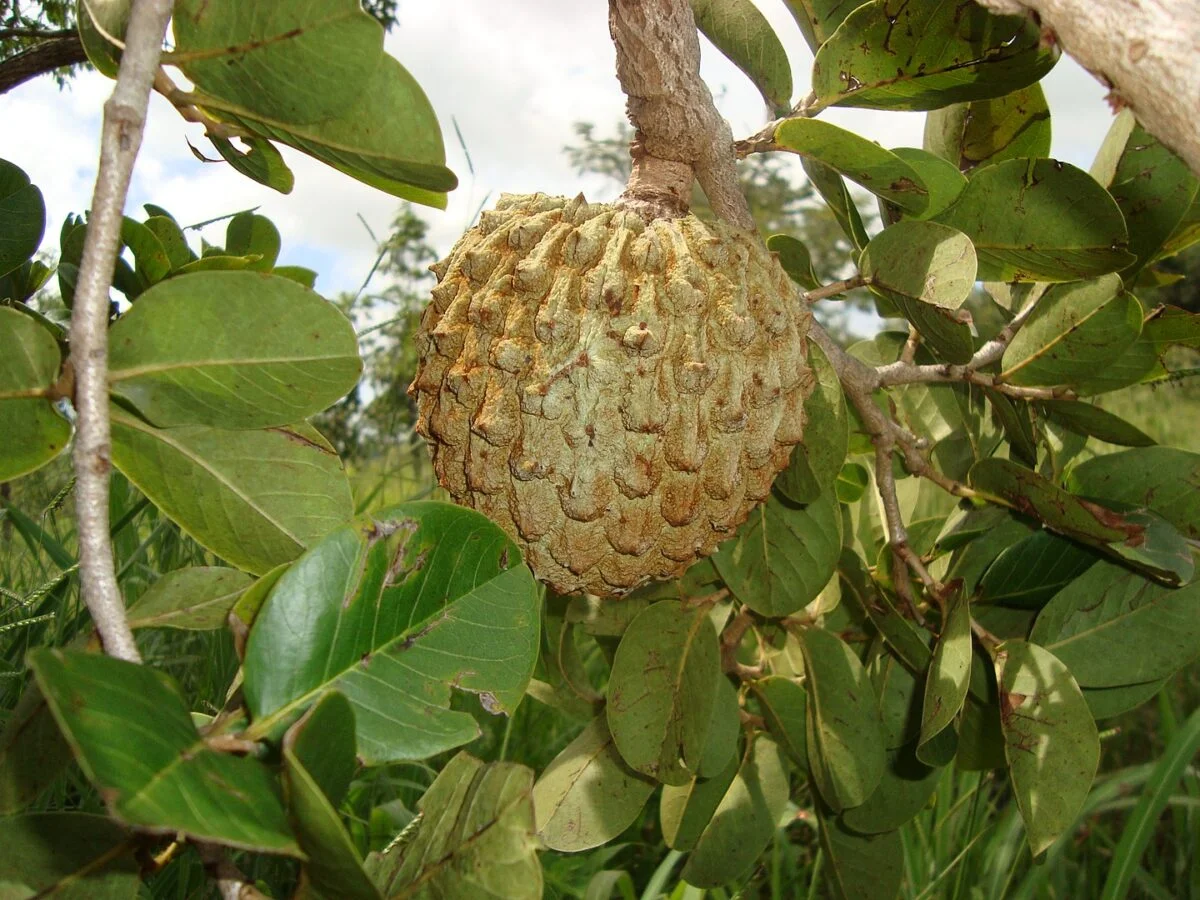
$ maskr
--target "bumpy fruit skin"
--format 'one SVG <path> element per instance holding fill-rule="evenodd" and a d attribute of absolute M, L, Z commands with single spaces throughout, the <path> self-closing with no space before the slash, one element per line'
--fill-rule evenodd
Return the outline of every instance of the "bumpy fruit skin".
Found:
<path fill-rule="evenodd" d="M 804 432 L 804 402 L 815 384 L 805 356 L 809 317 L 777 261 L 754 235 L 689 217 L 649 222 L 614 206 L 539 194 L 503 196 L 433 269 L 439 279 L 416 336 L 421 361 L 411 391 L 419 406 L 418 430 L 429 442 L 438 479 L 458 503 L 478 509 L 516 539 L 536 575 L 561 593 L 623 594 L 647 581 L 675 576 L 726 540 L 768 492 Z"/>

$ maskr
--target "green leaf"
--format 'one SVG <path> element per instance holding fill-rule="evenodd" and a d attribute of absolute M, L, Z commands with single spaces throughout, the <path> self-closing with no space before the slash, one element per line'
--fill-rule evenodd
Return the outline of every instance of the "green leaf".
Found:
<path fill-rule="evenodd" d="M 776 254 L 782 267 L 791 279 L 806 290 L 813 290 L 820 284 L 813 270 L 811 257 L 806 245 L 798 239 L 785 234 L 770 235 L 766 242 L 769 250 Z"/>
<path fill-rule="evenodd" d="M 389 900 L 417 897 L 501 897 L 513 900 L 542 900 L 543 880 L 534 825 L 534 809 L 531 795 L 533 772 L 524 766 L 503 762 L 485 764 L 464 752 L 456 755 L 443 769 L 418 804 L 422 816 L 412 838 L 368 859 L 367 869 Z"/>
<path fill-rule="evenodd" d="M 0 816 L 11 815 L 29 806 L 62 772 L 72 760 L 72 753 L 51 713 L 36 681 L 30 681 L 9 713 L 0 734 Z"/>
<path fill-rule="evenodd" d="M 153 584 L 129 607 L 127 612 L 131 628 L 173 628 L 189 630 L 210 630 L 224 628 L 228 614 L 241 595 L 250 585 L 253 579 L 244 573 L 232 568 L 195 566 L 169 572 Z"/>
<path fill-rule="evenodd" d="M 715 887 L 733 881 L 750 869 L 771 840 L 790 794 L 786 766 L 781 751 L 769 737 L 759 734 L 749 744 L 739 769 L 693 849 L 680 875 L 683 881 L 697 887 Z"/>
<path fill-rule="evenodd" d="M 936 216 L 955 202 L 967 185 L 967 178 L 949 162 L 934 154 L 921 149 L 906 147 L 899 147 L 892 150 L 895 155 L 915 169 L 921 177 L 929 191 L 929 204 L 919 218 L 926 219 Z M 902 211 L 892 204 L 881 201 L 891 223 L 902 217 Z"/>
<path fill-rule="evenodd" d="M 269 272 L 276 262 L 281 246 L 281 240 L 278 230 L 269 218 L 249 212 L 242 212 L 230 219 L 227 226 L 225 251 L 229 254 L 242 256 L 257 255 L 262 258 L 252 266 L 255 270 Z"/>
<path fill-rule="evenodd" d="M 1097 729 L 1079 687 L 1069 671 L 1054 655 L 1036 644 L 1011 639 L 996 652 L 995 664 L 999 693 L 1001 721 L 1012 788 L 1025 825 L 1030 849 L 1035 858 L 1052 844 L 1073 823 L 1088 794 L 1099 761 L 1100 747 Z"/>
<path fill-rule="evenodd" d="M 1013 159 L 1049 157 L 1051 145 L 1051 128 L 1050 111 L 1040 84 L 1035 83 L 998 98 L 958 104 L 930 111 L 927 116 L 924 135 L 926 147 L 964 171 Z"/>
<path fill-rule="evenodd" d="M 0 843 L 0 895 L 6 898 L 51 897 L 61 900 L 131 900 L 139 895 L 139 866 L 134 858 L 130 833 L 106 817 L 78 812 L 39 812 L 3 820 L 5 840 Z"/>
<path fill-rule="evenodd" d="M 1158 258 L 1163 259 L 1177 254 L 1200 241 L 1200 195 L 1193 202 L 1178 225 L 1165 242 Z"/>
<path fill-rule="evenodd" d="M 925 806 L 936 789 L 942 770 L 928 765 L 918 759 L 914 743 L 900 748 L 889 750 L 882 780 L 877 788 L 864 803 L 846 811 L 841 818 L 842 823 L 851 830 L 866 835 L 892 831 L 914 818 Z"/>
<path fill-rule="evenodd" d="M 991 406 L 992 415 L 999 424 L 1010 449 L 1010 457 L 1028 467 L 1036 468 L 1038 460 L 1038 444 L 1031 412 L 1031 408 L 1028 402 L 1008 397 L 993 389 L 984 387 L 982 392 Z"/>
<path fill-rule="evenodd" d="M 932 663 L 926 677 L 919 743 L 915 755 L 926 763 L 934 762 L 926 750 L 931 741 L 947 729 L 952 729 L 953 723 L 965 701 L 969 684 L 972 653 L 971 620 L 970 604 L 966 593 L 959 589 L 946 603 L 941 633 L 934 651 Z"/>
<path fill-rule="evenodd" d="M 1078 683 L 1090 687 L 1112 687 L 1157 680 L 1174 673 L 1200 654 L 1200 582 L 1178 589 L 1166 588 L 1120 566 L 1101 561 L 1054 596 L 1038 616 L 1029 639 L 1054 653 L 1071 671 Z"/>
<path fill-rule="evenodd" d="M 1123 419 L 1097 406 L 1080 401 L 1062 400 L 1047 400 L 1039 403 L 1039 407 L 1048 419 L 1075 433 L 1093 437 L 1106 442 L 1124 446 L 1144 447 L 1156 444 L 1154 439 Z"/>
<path fill-rule="evenodd" d="M 836 372 L 822 349 L 815 343 L 809 342 L 809 360 L 817 385 L 805 402 L 805 440 L 794 449 L 789 466 L 776 479 L 774 486 L 786 499 L 796 504 L 812 503 L 828 492 L 842 468 L 848 449 L 848 416 L 845 398 Z"/>
<path fill-rule="evenodd" d="M 162 243 L 154 232 L 144 224 L 124 216 L 120 234 L 122 243 L 132 251 L 136 267 L 136 275 L 142 290 L 166 277 L 171 271 L 171 262 Z"/>
<path fill-rule="evenodd" d="M 341 461 L 317 431 L 307 424 L 256 431 L 229 431 L 201 426 L 156 429 L 115 406 L 111 408 L 114 464 L 159 508 L 201 544 L 234 565 L 253 574 L 261 574 L 283 562 L 289 562 L 354 513 L 350 489 Z"/>
<path fill-rule="evenodd" d="M 312 290 L 316 282 L 317 274 L 314 270 L 305 267 L 297 266 L 275 266 L 272 270 L 273 275 L 291 280 L 311 290 Z"/>
<path fill-rule="evenodd" d="M 751 0 L 690 0 L 697 27 L 730 61 L 749 77 L 775 115 L 785 115 L 791 104 L 792 82 L 791 68 L 784 47 L 767 20 Z"/>
<path fill-rule="evenodd" d="M 107 34 L 120 40 L 124 38 L 131 7 L 133 0 L 108 0 L 102 3 L 91 0 L 78 0 L 75 4 L 75 23 L 88 61 L 102 74 L 111 79 L 116 79 L 122 51 L 104 36 L 96 26 L 95 22 L 99 22 Z"/>
<path fill-rule="evenodd" d="M 1132 284 L 1141 269 L 1158 256 L 1169 237 L 1180 224 L 1195 200 L 1200 183 L 1186 164 L 1137 123 L 1132 110 L 1124 109 L 1114 120 L 1092 167 L 1092 173 L 1098 182 L 1108 188 L 1125 217 L 1129 232 L 1129 248 L 1138 260 L 1121 273 L 1127 283 Z"/>
<path fill-rule="evenodd" d="M 975 5 L 942 2 L 914 4 L 904 0 L 876 0 L 856 7 L 815 55 L 812 86 L 821 107 L 832 105 L 905 110 L 928 110 L 959 102 L 999 97 L 1040 80 L 1053 67 L 1060 53 L 1055 46 L 1042 48 L 1039 27 L 1026 16 L 995 16 Z"/>
<path fill-rule="evenodd" d="M 823 799 L 836 810 L 859 805 L 869 797 L 881 780 L 885 763 L 883 738 L 877 701 L 865 671 L 854 652 L 836 635 L 819 628 L 805 628 L 801 640 L 807 676 L 808 711 L 806 742 L 811 775 Z"/>
<path fill-rule="evenodd" d="M 857 463 L 846 463 L 839 472 L 836 483 L 836 496 L 841 504 L 853 504 L 859 501 L 869 486 L 870 482 L 870 476 L 868 470 L 863 466 Z"/>
<path fill-rule="evenodd" d="M 827 122 L 808 118 L 792 118 L 784 121 L 776 128 L 775 139 L 777 143 L 806 157 L 813 158 L 826 165 L 875 194 L 892 202 L 905 211 L 918 215 L 926 210 L 929 202 L 929 193 L 918 171 L 895 154 L 860 136 Z"/>
<path fill-rule="evenodd" d="M 801 30 L 811 50 L 815 53 L 819 48 L 834 32 L 838 26 L 855 7 L 854 2 L 848 3 L 843 0 L 784 0 Z"/>
<path fill-rule="evenodd" d="M 172 21 L 176 48 L 170 59 L 197 87 L 200 103 L 214 109 L 231 108 L 296 124 L 317 122 L 338 116 L 355 102 L 367 87 L 383 56 L 383 29 L 355 0 L 310 0 L 302 4 L 274 4 L 268 12 L 243 4 L 212 6 L 203 0 L 178 0 Z"/>
<path fill-rule="evenodd" d="M 1083 693 L 1093 718 L 1098 720 L 1115 717 L 1138 707 L 1156 696 L 1162 689 L 1169 679 L 1165 678 L 1157 681 L 1139 683 L 1107 688 L 1095 688 L 1083 687 Z"/>
<path fill-rule="evenodd" d="M 814 158 L 801 156 L 801 165 L 813 186 L 824 200 L 840 226 L 847 239 L 856 250 L 861 251 L 866 247 L 869 240 L 858 209 L 844 181 L 835 169 Z"/>
<path fill-rule="evenodd" d="M 235 429 L 287 425 L 317 413 L 354 388 L 362 368 L 354 327 L 338 308 L 289 279 L 251 272 L 212 272 L 171 279 L 148 290 L 110 330 L 110 391 L 131 403 L 157 426 L 206 425 Z"/>
<path fill-rule="evenodd" d="M 1023 609 L 1039 609 L 1061 589 L 1088 570 L 1099 558 L 1096 553 L 1071 541 L 1045 530 L 1038 530 L 1023 537 L 1003 550 L 990 566 L 979 583 L 977 592 L 980 601 Z"/>
<path fill-rule="evenodd" d="M 429 100 L 413 77 L 395 59 L 385 55 L 370 81 L 336 117 L 302 126 L 263 116 L 236 115 L 227 111 L 221 115 L 260 137 L 289 145 L 360 181 L 401 198 L 444 209 L 446 192 L 457 187 L 457 177 L 444 165 L 445 155 L 440 128 Z"/>
<path fill-rule="evenodd" d="M 174 219 L 168 216 L 152 215 L 143 223 L 146 228 L 155 235 L 162 247 L 172 269 L 177 269 L 188 264 L 197 258 L 188 245 L 184 233 Z"/>
<path fill-rule="evenodd" d="M 1125 351 L 1137 340 L 1142 328 L 1142 309 L 1137 299 L 1123 290 L 1119 275 L 1111 274 L 1092 281 L 1052 286 L 1038 301 L 1034 311 L 1005 351 L 1001 364 L 1002 379 L 1018 385 L 1052 385 L 1085 386 L 1092 374 Z"/>
<path fill-rule="evenodd" d="M 842 596 L 843 602 L 857 606 L 876 628 L 901 660 L 912 672 L 923 672 L 929 667 L 932 657 L 925 640 L 917 632 L 912 624 L 898 613 L 886 595 L 879 591 L 861 559 L 851 549 L 843 549 L 839 560 L 838 570 L 843 586 Z"/>
<path fill-rule="evenodd" d="M 1195 710 L 1169 741 L 1145 786 L 1134 809 L 1124 824 L 1119 842 L 1114 853 L 1100 900 L 1118 900 L 1127 896 L 1140 864 L 1141 859 L 1155 832 L 1172 794 L 1200 749 L 1200 710 Z"/>
<path fill-rule="evenodd" d="M 45 230 L 45 207 L 41 191 L 31 183 L 26 173 L 11 162 L 0 158 L 0 276 L 7 274 L 32 257 L 37 251 Z"/>
<path fill-rule="evenodd" d="M 1074 468 L 1067 479 L 1067 487 L 1076 494 L 1129 505 L 1134 508 L 1151 510 L 1169 522 L 1190 539 L 1200 540 L 1200 454 L 1169 447 L 1151 447 L 1142 449 L 1121 451 L 1087 460 Z"/>
<path fill-rule="evenodd" d="M 631 768 L 665 783 L 682 784 L 698 772 L 720 675 L 719 647 L 716 632 L 705 608 L 666 599 L 647 608 L 627 628 L 616 651 L 607 688 L 607 723 L 618 751 Z"/>
<path fill-rule="evenodd" d="M 399 505 L 334 530 L 281 575 L 251 629 L 244 662 L 246 702 L 253 719 L 249 733 L 257 737 L 273 735 L 329 689 L 345 694 L 355 709 L 359 757 L 369 764 L 424 758 L 475 739 L 480 730 L 469 712 L 450 709 L 451 687 L 476 694 L 487 712 L 511 714 L 521 700 L 537 657 L 539 629 L 538 590 L 513 541 L 481 514 L 445 503 L 421 502 Z"/>
<path fill-rule="evenodd" d="M 914 220 L 902 220 L 886 228 L 872 239 L 860 258 L 859 269 L 870 280 L 872 290 L 891 300 L 918 330 L 933 349 L 949 362 L 962 364 L 970 360 L 975 350 L 969 324 L 969 315 L 957 312 L 973 289 L 977 265 L 975 250 L 967 236 L 952 228 L 933 222 Z"/>
<path fill-rule="evenodd" d="M 732 759 L 736 759 L 738 740 L 742 729 L 738 691 L 727 677 L 718 677 L 711 716 L 697 772 L 700 777 L 712 777 L 724 770 Z"/>
<path fill-rule="evenodd" d="M 263 138 L 245 137 L 238 138 L 247 148 L 243 153 L 228 139 L 208 134 L 209 139 L 220 154 L 236 171 L 257 182 L 284 194 L 290 194 L 294 186 L 294 176 L 280 153 L 270 141 Z"/>
<path fill-rule="evenodd" d="M 694 848 L 702 833 L 709 823 L 741 767 L 741 757 L 736 753 L 728 762 L 723 770 L 710 778 L 696 778 L 681 786 L 663 785 L 660 799 L 659 818 L 664 840 L 673 850 L 685 852 Z"/>
<path fill-rule="evenodd" d="M 324 896 L 334 896 L 348 900 L 379 900 L 381 894 L 364 870 L 361 859 L 336 810 L 355 766 L 355 735 L 353 709 L 343 695 L 332 692 L 322 697 L 285 735 L 282 748 L 282 781 L 288 814 L 300 845 L 308 857 L 305 869 L 311 887 Z M 335 789 L 332 795 L 321 776 L 328 776 Z"/>
<path fill-rule="evenodd" d="M 1098 545 L 1128 540 L 1141 535 L 1145 528 L 1127 522 L 1116 512 L 1068 493 L 1039 475 L 1008 460 L 993 458 L 980 461 L 971 469 L 970 480 L 973 487 L 1025 514 L 1037 518 L 1056 531 Z"/>
<path fill-rule="evenodd" d="M 57 343 L 53 335 L 31 318 L 11 308 L 0 307 L 0 434 L 5 435 L 0 450 L 0 481 L 9 481 L 40 468 L 58 456 L 69 442 L 72 431 L 70 423 L 59 415 L 48 395 L 58 377 L 61 359 Z"/>
<path fill-rule="evenodd" d="M 603 714 L 592 720 L 576 738 L 554 758 L 533 787 L 533 801 L 538 832 L 546 847 L 563 852 L 575 852 L 599 846 L 613 840 L 635 821 L 656 785 L 655 781 L 630 769 L 618 753 Z"/>
<path fill-rule="evenodd" d="M 753 510 L 735 538 L 721 545 L 714 557 L 717 570 L 735 597 L 760 614 L 773 617 L 786 616 L 803 607 L 818 595 L 833 573 L 841 547 L 841 516 L 834 491 L 826 491 L 813 502 L 802 508 L 790 505 L 772 493 L 766 502 Z"/>
<path fill-rule="evenodd" d="M 898 895 L 904 878 L 904 848 L 898 831 L 891 831 L 867 836 L 854 833 L 846 828 L 820 804 L 816 804 L 820 826 L 820 841 L 826 857 L 828 883 L 833 897 L 843 900 L 891 900 Z"/>
<path fill-rule="evenodd" d="M 300 855 L 287 824 L 274 779 L 268 769 L 256 760 L 213 751 L 194 729 L 180 688 L 166 675 L 150 668 L 101 655 L 42 648 L 30 653 L 29 663 L 54 716 L 72 748 L 83 771 L 101 793 L 113 817 L 129 825 L 168 835 L 180 832 L 188 837 L 256 851 Z"/>
<path fill-rule="evenodd" d="M 1123 216 L 1112 197 L 1085 172 L 1071 165 L 1050 159 L 1015 159 L 977 169 L 957 201 L 936 219 L 969 235 L 979 257 L 979 280 L 1061 282 L 1092 278 L 1124 268 L 1135 259 L 1126 249 L 1128 234 Z"/>
<path fill-rule="evenodd" d="M 869 651 L 867 670 L 878 699 L 885 749 L 890 750 L 899 748 L 915 740 L 919 736 L 921 699 L 924 672 L 919 680 L 890 648 L 876 642 Z"/>
<path fill-rule="evenodd" d="M 780 676 L 773 676 L 768 678 L 751 682 L 750 687 L 759 704 L 761 713 L 769 731 L 780 747 L 797 766 L 806 767 L 808 763 L 806 744 L 807 696 L 803 687 L 791 678 Z"/>

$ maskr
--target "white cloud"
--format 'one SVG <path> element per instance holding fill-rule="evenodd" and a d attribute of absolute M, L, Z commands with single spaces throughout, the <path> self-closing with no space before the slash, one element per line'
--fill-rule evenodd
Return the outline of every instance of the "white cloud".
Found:
<path fill-rule="evenodd" d="M 449 163 L 462 182 L 446 212 L 424 211 L 434 245 L 444 252 L 467 225 L 485 196 L 490 204 L 500 192 L 586 193 L 594 199 L 608 199 L 616 190 L 599 179 L 579 179 L 561 150 L 574 140 L 573 122 L 592 120 L 603 134 L 623 116 L 624 101 L 613 73 L 614 59 L 603 2 L 459 0 L 452 4 L 400 0 L 400 26 L 388 38 L 386 47 L 416 75 L 437 110 L 446 140 Z M 185 225 L 256 205 L 284 234 L 284 261 L 319 269 L 319 288 L 327 293 L 356 288 L 373 261 L 374 246 L 357 218 L 360 213 L 380 237 L 385 235 L 398 201 L 290 150 L 282 150 L 297 179 L 294 192 L 286 197 L 237 175 L 226 165 L 200 163 L 186 146 L 185 134 L 203 148 L 203 138 L 156 96 L 131 193 L 129 210 L 146 201 L 167 206 Z M 24 167 L 46 195 L 48 210 L 47 246 L 54 246 L 64 214 L 84 209 L 90 200 L 101 109 L 112 83 L 94 73 L 79 75 L 63 93 L 46 77 L 0 96 L 0 155 Z M 1086 168 L 1112 118 L 1103 102 L 1104 88 L 1066 58 L 1044 82 L 1054 118 L 1054 153 Z M 701 70 L 738 137 L 753 133 L 767 120 L 763 104 L 747 79 L 705 42 Z M 923 115 L 862 110 L 828 110 L 824 117 L 889 146 L 920 145 Z M 797 95 L 807 91 L 811 55 L 783 3 L 759 3 L 790 52 Z M 457 121 L 475 168 L 471 176 L 451 121 Z"/>

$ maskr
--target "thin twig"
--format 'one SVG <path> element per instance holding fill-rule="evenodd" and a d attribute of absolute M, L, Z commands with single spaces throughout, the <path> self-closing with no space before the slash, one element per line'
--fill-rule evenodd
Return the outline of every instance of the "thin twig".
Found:
<path fill-rule="evenodd" d="M 229 858 L 225 849 L 215 844 L 197 843 L 196 845 L 206 869 L 215 881 L 222 900 L 269 900 Z"/>
<path fill-rule="evenodd" d="M 107 654 L 138 663 L 141 658 L 129 626 L 115 573 L 108 518 L 111 441 L 107 388 L 107 358 L 109 295 L 119 243 L 125 199 L 144 130 L 148 102 L 173 4 L 172 0 L 134 0 L 126 36 L 126 45 L 113 94 L 105 104 L 99 167 L 77 284 L 71 328 L 71 357 L 76 379 L 74 403 L 78 419 L 72 462 L 77 476 L 76 503 L 80 550 L 81 590 Z"/>
<path fill-rule="evenodd" d="M 774 141 L 775 134 L 780 124 L 789 118 L 810 117 L 820 111 L 815 93 L 810 93 L 793 107 L 785 117 L 774 119 L 752 136 L 735 142 L 734 146 L 737 157 L 741 159 L 754 153 L 773 152 L 783 148 Z"/>
<path fill-rule="evenodd" d="M 826 284 L 809 291 L 802 292 L 803 301 L 810 303 L 834 297 L 851 290 L 869 285 L 871 280 L 867 277 L 860 274 L 849 278 Z"/>

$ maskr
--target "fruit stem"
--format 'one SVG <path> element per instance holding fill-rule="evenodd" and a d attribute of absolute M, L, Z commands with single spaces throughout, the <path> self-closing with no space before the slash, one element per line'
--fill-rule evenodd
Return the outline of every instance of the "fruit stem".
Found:
<path fill-rule="evenodd" d="M 634 168 L 618 204 L 646 218 L 677 218 L 688 212 L 693 177 L 698 181 L 717 216 L 734 227 L 752 230 L 756 227 L 738 183 L 732 132 L 727 122 L 717 113 L 711 94 L 699 75 L 700 48 L 697 30 L 688 0 L 609 0 L 609 25 L 616 52 L 616 74 L 627 99 L 627 114 L 637 133 L 630 150 Z"/>

